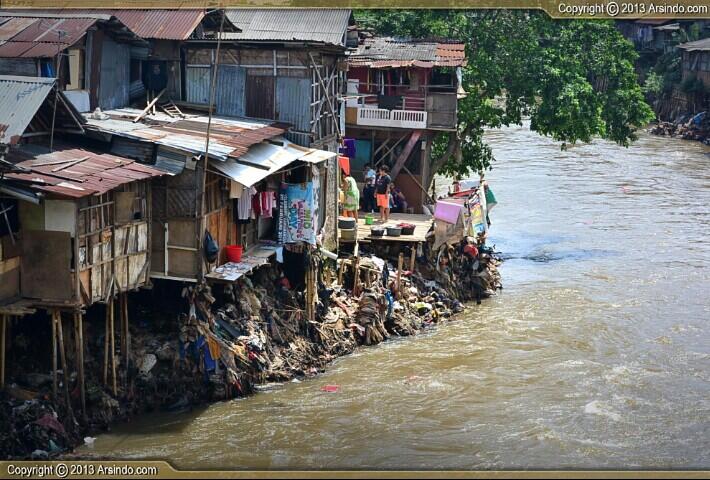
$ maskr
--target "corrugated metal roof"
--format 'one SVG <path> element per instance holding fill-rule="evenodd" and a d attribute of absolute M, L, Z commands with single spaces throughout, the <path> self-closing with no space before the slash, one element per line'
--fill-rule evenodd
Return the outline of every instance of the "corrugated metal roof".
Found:
<path fill-rule="evenodd" d="M 348 63 L 352 66 L 367 66 L 373 68 L 407 67 L 414 66 L 422 68 L 463 66 L 466 64 L 464 43 L 451 40 L 439 40 L 435 41 L 423 40 L 401 39 L 389 37 L 375 37 L 365 39 L 358 47 L 356 51 L 348 57 Z"/>
<path fill-rule="evenodd" d="M 87 129 L 144 141 L 148 141 L 194 155 L 201 155 L 205 153 L 205 140 L 208 118 L 204 116 L 192 116 L 186 119 L 174 119 L 165 115 L 147 116 L 147 120 L 155 124 L 134 123 L 128 119 L 132 119 L 140 113 L 138 109 L 126 108 L 104 112 L 113 118 L 98 120 L 87 116 Z M 284 134 L 286 127 L 276 123 L 267 123 L 254 120 L 214 117 L 212 121 L 209 151 L 210 158 L 224 161 L 231 157 L 238 157 L 246 153 L 250 147 L 263 141 Z"/>
<path fill-rule="evenodd" d="M 0 11 L 0 18 L 5 20 L 0 26 L 0 57 L 11 58 L 23 57 L 28 58 L 50 58 L 81 40 L 89 29 L 99 23 L 106 25 L 124 40 L 134 43 L 145 43 L 119 21 L 106 14 L 102 14 L 95 11 L 84 13 L 48 13 L 44 11 L 33 12 L 15 11 Z"/>
<path fill-rule="evenodd" d="M 298 41 L 315 42 L 345 47 L 346 32 L 352 16 L 352 11 L 348 9 L 227 9 L 227 15 L 234 25 L 243 32 L 237 33 L 225 34 L 225 38 L 232 40 L 249 41 Z"/>
<path fill-rule="evenodd" d="M 98 153 L 83 149 L 66 146 L 60 146 L 53 152 L 41 150 L 36 146 L 29 145 L 11 150 L 7 158 L 18 166 L 30 170 L 27 172 L 6 174 L 9 179 L 29 183 L 34 189 L 63 196 L 76 198 L 102 194 L 124 184 L 164 175 L 164 173 L 149 166 L 140 164 L 132 160 L 107 153 Z"/>
<path fill-rule="evenodd" d="M 236 160 L 230 159 L 224 162 L 215 162 L 210 165 L 245 187 L 250 187 L 283 168 L 298 160 L 313 163 L 319 163 L 334 157 L 336 153 L 310 148 L 300 147 L 283 138 L 278 138 L 274 139 L 281 144 L 263 142 L 253 146 L 243 155 Z"/>
<path fill-rule="evenodd" d="M 205 9 L 42 9 L 40 10 L 22 10 L 26 12 L 41 12 L 47 15 L 78 16 L 92 17 L 99 15 L 109 18 L 113 16 L 119 20 L 138 36 L 145 39 L 184 40 L 188 39 L 207 14 Z M 225 28 L 229 30 L 234 28 L 227 18 Z"/>
<path fill-rule="evenodd" d="M 0 75 L 0 143 L 13 144 L 17 142 L 54 86 L 55 79 L 46 78 L 11 76 Z"/>
<path fill-rule="evenodd" d="M 699 40 L 678 45 L 678 48 L 688 51 L 710 51 L 710 37 L 705 39 Z"/>

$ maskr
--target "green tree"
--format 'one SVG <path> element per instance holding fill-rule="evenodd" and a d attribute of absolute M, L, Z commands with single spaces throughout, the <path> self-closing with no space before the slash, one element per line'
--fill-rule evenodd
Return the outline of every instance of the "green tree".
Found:
<path fill-rule="evenodd" d="M 632 44 L 623 38 L 611 21 L 554 21 L 542 12 L 518 10 L 366 10 L 355 12 L 358 24 L 379 34 L 420 38 L 438 36 L 454 38 L 465 42 L 468 63 L 463 72 L 463 85 L 468 94 L 459 104 L 458 132 L 439 136 L 434 144 L 432 171 L 463 176 L 490 168 L 493 160 L 491 150 L 483 138 L 484 128 L 522 123 L 523 117 L 530 117 L 532 130 L 561 142 L 563 146 L 580 141 L 589 142 L 595 137 L 610 139 L 625 147 L 636 138 L 634 131 L 654 118 L 653 112 L 646 102 L 633 67 L 637 56 Z"/>

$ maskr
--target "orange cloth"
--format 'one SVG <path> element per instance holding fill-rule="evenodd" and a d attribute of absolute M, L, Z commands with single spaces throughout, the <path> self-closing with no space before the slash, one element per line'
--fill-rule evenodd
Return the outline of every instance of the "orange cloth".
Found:
<path fill-rule="evenodd" d="M 344 171 L 346 175 L 350 175 L 350 162 L 348 157 L 344 156 L 338 156 L 338 161 L 340 168 Z"/>
<path fill-rule="evenodd" d="M 219 343 L 215 339 L 210 336 L 207 336 L 208 347 L 210 352 L 211 357 L 216 360 L 220 358 L 220 347 Z"/>
<path fill-rule="evenodd" d="M 380 207 L 387 209 L 389 208 L 389 194 L 376 194 L 377 206 Z"/>

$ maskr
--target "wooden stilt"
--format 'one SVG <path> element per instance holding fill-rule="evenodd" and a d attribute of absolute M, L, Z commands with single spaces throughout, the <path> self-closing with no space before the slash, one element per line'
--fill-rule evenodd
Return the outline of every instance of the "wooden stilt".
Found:
<path fill-rule="evenodd" d="M 105 322 L 104 354 L 103 373 L 103 383 L 106 387 L 108 384 L 108 376 L 109 354 L 110 330 L 110 319 L 111 311 L 113 308 L 113 302 L 112 298 L 106 303 Z"/>
<path fill-rule="evenodd" d="M 111 302 L 112 306 L 110 314 L 110 358 L 111 362 L 112 382 L 112 390 L 115 397 L 117 394 L 116 364 L 115 345 L 115 335 L 114 320 L 115 314 L 114 316 L 113 302 Z"/>
<path fill-rule="evenodd" d="M 52 339 L 52 373 L 53 401 L 58 404 L 57 387 L 58 384 L 57 379 L 57 327 L 54 312 L 51 313 Z"/>
<path fill-rule="evenodd" d="M 68 383 L 69 379 L 68 368 L 66 357 L 63 335 L 63 328 L 61 314 L 58 310 L 53 310 L 52 315 L 55 320 L 55 324 L 57 329 L 61 362 L 63 373 L 63 383 L 66 406 L 71 417 L 73 417 L 73 410 L 71 406 Z"/>
<path fill-rule="evenodd" d="M 358 296 L 360 292 L 360 257 L 361 256 L 357 255 L 354 268 L 354 276 L 353 295 Z"/>
<path fill-rule="evenodd" d="M 5 383 L 6 359 L 5 345 L 6 343 L 6 331 L 7 315 L 1 315 L 2 323 L 0 327 L 0 357 L 1 361 L 0 370 L 0 389 L 4 389 Z"/>
<path fill-rule="evenodd" d="M 84 357 L 83 326 L 83 314 L 77 311 L 74 315 L 75 333 L 76 355 L 76 359 L 79 385 L 80 389 L 81 410 L 83 415 L 86 416 L 86 397 L 85 392 Z"/>
<path fill-rule="evenodd" d="M 401 284 L 404 259 L 404 257 L 403 253 L 400 253 L 398 259 L 397 285 L 397 296 L 398 298 L 402 298 Z"/>
<path fill-rule="evenodd" d="M 416 252 L 416 247 L 413 243 L 411 249 L 410 263 L 410 267 L 409 270 L 413 273 L 415 268 Z"/>
<path fill-rule="evenodd" d="M 128 371 L 130 354 L 130 341 L 129 322 L 128 299 L 128 293 L 124 291 L 123 296 L 123 316 L 122 347 L 123 356 L 124 360 L 123 364 L 126 371 Z"/>
<path fill-rule="evenodd" d="M 343 284 L 343 278 L 345 267 L 345 261 L 341 259 L 340 262 L 338 274 L 338 283 L 341 287 Z"/>

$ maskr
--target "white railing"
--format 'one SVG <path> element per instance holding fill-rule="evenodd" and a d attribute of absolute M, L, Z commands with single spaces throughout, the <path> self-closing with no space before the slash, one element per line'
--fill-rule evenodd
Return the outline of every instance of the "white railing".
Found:
<path fill-rule="evenodd" d="M 391 110 L 375 108 L 362 107 L 358 107 L 357 118 L 357 125 L 368 126 L 396 127 L 401 128 L 426 128 L 427 116 L 427 112 L 423 111 L 401 110 Z"/>

